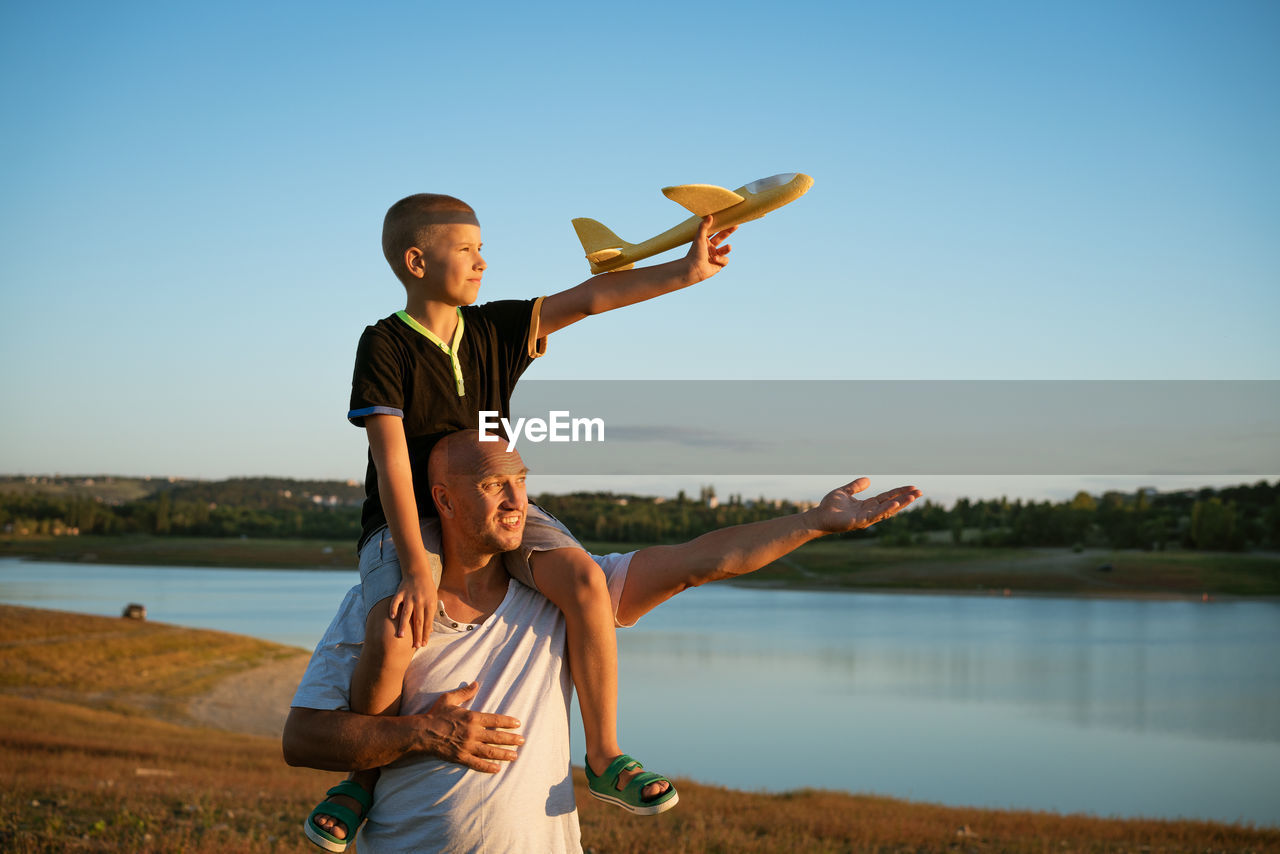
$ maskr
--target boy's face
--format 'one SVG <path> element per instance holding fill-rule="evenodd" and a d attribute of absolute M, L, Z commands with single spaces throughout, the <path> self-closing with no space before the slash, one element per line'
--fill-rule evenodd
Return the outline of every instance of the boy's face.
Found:
<path fill-rule="evenodd" d="M 406 256 L 406 263 L 411 274 L 420 279 L 428 288 L 432 298 L 454 305 L 470 305 L 477 300 L 483 272 L 487 266 L 481 255 L 481 232 L 479 226 L 466 224 L 433 225 L 431 235 L 422 249 L 410 249 Z"/>

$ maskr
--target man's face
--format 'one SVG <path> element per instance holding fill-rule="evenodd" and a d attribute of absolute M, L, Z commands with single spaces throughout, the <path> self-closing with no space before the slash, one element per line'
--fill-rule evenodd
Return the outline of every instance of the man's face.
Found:
<path fill-rule="evenodd" d="M 475 474 L 450 476 L 450 493 L 455 509 L 454 523 L 458 534 L 469 539 L 483 551 L 490 553 L 505 552 L 518 547 L 522 541 L 527 508 L 526 480 L 527 470 L 517 452 L 506 452 L 504 443 L 493 443 L 493 450 L 484 452 Z"/>
<path fill-rule="evenodd" d="M 487 265 L 480 253 L 482 247 L 480 227 L 468 224 L 433 225 L 430 237 L 422 249 L 423 281 L 430 286 L 437 299 L 453 305 L 471 305 L 477 300 L 483 273 Z"/>

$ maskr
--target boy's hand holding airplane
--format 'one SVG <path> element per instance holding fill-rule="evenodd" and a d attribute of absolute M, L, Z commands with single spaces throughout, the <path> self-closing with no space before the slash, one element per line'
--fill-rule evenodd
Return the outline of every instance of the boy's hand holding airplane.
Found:
<path fill-rule="evenodd" d="M 709 278 L 725 267 L 728 262 L 728 255 L 732 248 L 730 244 L 720 244 L 737 230 L 737 226 L 733 226 L 721 231 L 711 234 L 714 223 L 714 215 L 709 215 L 702 218 L 696 235 L 685 258 L 689 265 L 689 283 L 694 284 Z"/>

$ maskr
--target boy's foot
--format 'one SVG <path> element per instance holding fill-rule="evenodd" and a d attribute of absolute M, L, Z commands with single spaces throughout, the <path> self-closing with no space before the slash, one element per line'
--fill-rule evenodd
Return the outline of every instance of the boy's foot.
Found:
<path fill-rule="evenodd" d="M 588 759 L 586 763 L 586 774 L 590 793 L 596 798 L 616 805 L 636 815 L 656 815 L 673 807 L 679 802 L 678 794 L 668 778 L 656 773 L 643 771 L 643 766 L 629 755 L 623 754 L 614 759 L 599 776 L 594 772 Z"/>
<path fill-rule="evenodd" d="M 346 850 L 352 837 L 372 805 L 372 797 L 362 786 L 351 780 L 345 780 L 327 791 L 325 800 L 314 809 L 304 823 L 304 831 L 309 840 L 324 850 L 338 854 Z"/>

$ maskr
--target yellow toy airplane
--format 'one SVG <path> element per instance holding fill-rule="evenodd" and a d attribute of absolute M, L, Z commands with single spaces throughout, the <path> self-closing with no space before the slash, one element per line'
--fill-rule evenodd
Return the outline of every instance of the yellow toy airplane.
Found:
<path fill-rule="evenodd" d="M 804 173 L 786 173 L 758 180 L 732 191 L 715 185 L 693 184 L 663 188 L 664 194 L 696 215 L 665 232 L 638 244 L 627 243 L 599 222 L 586 218 L 575 218 L 572 222 L 586 254 L 592 274 L 628 269 L 636 262 L 692 241 L 696 234 L 701 218 L 715 213 L 714 228 L 718 230 L 756 219 L 802 196 L 812 185 L 813 179 Z"/>

